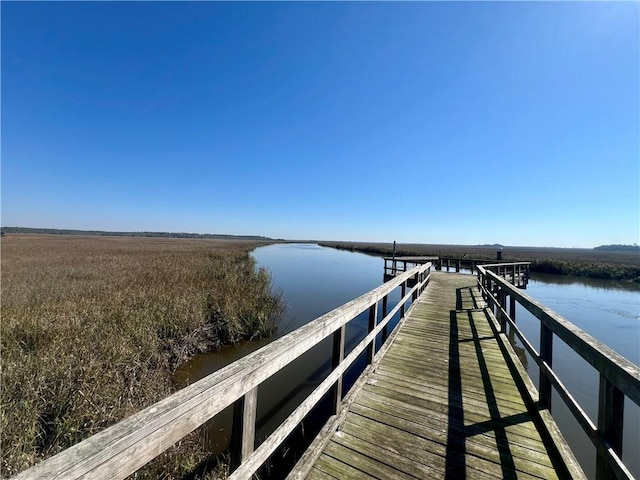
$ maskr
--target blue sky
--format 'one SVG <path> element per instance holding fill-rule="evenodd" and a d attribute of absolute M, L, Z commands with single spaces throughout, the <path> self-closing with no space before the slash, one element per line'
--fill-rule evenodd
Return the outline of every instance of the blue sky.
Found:
<path fill-rule="evenodd" d="M 6 2 L 1 3 L 2 118 L 2 225 L 129 231 L 172 231 L 266 235 L 279 238 L 589 247 L 601 244 L 640 242 L 640 142 L 640 3 L 515 2 L 333 3 L 109 2 Z"/>

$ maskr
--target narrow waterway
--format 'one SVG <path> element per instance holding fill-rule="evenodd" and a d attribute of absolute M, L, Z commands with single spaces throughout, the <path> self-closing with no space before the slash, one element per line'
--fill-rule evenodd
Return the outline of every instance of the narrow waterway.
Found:
<path fill-rule="evenodd" d="M 383 276 L 383 261 L 378 257 L 326 248 L 310 244 L 278 244 L 256 249 L 252 254 L 260 267 L 267 268 L 271 275 L 274 290 L 281 293 L 287 306 L 276 334 L 268 339 L 241 343 L 210 354 L 199 355 L 177 370 L 176 379 L 181 385 L 196 381 L 320 316 L 382 284 Z M 265 439 L 326 377 L 330 371 L 332 345 L 329 337 L 305 354 L 299 359 L 259 386 L 256 433 L 258 443 Z M 227 449 L 232 423 L 232 412 L 229 408 L 208 424 L 209 446 L 214 453 L 222 453 Z M 294 443 L 301 444 L 308 441 L 327 419 L 328 404 L 321 404 L 305 421 L 303 430 L 296 433 Z M 368 322 L 366 311 L 347 326 L 345 351 L 349 352 L 354 345 L 366 335 Z M 344 386 L 348 388 L 365 366 L 363 357 L 345 373 Z M 392 306 L 399 298 L 399 292 L 393 292 L 389 297 L 389 302 Z M 283 469 L 288 468 L 291 459 L 287 458 Z M 397 315 L 389 327 L 394 327 L 398 320 Z M 274 470 L 280 469 L 277 459 L 274 463 Z M 280 478 L 281 474 L 277 473 L 271 477 Z M 288 456 L 286 450 L 279 455 Z"/>
<path fill-rule="evenodd" d="M 244 343 L 213 354 L 201 355 L 177 371 L 177 380 L 184 383 L 195 381 L 352 299 L 382 284 L 383 260 L 378 257 L 326 248 L 310 244 L 278 244 L 256 249 L 253 254 L 258 264 L 271 272 L 274 289 L 282 293 L 287 307 L 276 336 L 265 340 Z M 640 364 L 640 290 L 639 286 L 609 281 L 586 280 L 552 275 L 534 275 L 525 291 L 636 364 Z M 305 355 L 303 361 L 290 366 L 259 387 L 257 436 L 259 442 L 273 431 L 289 414 L 328 374 L 331 348 L 329 341 L 324 341 Z M 597 423 L 598 376 L 584 360 L 557 340 L 554 345 L 554 369 L 589 415 Z M 595 449 L 557 395 L 554 399 L 553 415 L 589 478 L 593 478 L 595 470 Z M 625 404 L 624 444 L 623 459 L 634 475 L 640 478 L 640 409 L 628 400 Z M 231 413 L 230 409 L 208 426 L 213 452 L 222 452 L 226 448 L 231 424 Z M 516 321 L 534 346 L 538 345 L 539 321 L 519 307 Z M 366 318 L 354 320 L 347 331 L 347 344 L 353 344 L 366 333 Z M 538 376 L 534 361 L 525 359 L 529 373 L 537 386 Z M 306 425 L 308 437 L 317 426 L 308 421 Z M 356 367 L 345 383 L 352 381 L 358 373 Z"/>

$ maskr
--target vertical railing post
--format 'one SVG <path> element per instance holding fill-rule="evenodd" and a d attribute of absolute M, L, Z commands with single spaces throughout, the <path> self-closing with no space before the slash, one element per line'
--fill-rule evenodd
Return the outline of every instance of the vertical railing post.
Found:
<path fill-rule="evenodd" d="M 553 333 L 545 324 L 541 322 L 540 337 L 540 354 L 541 360 L 547 364 L 550 370 L 552 368 L 553 358 Z M 551 411 L 551 402 L 552 384 L 550 379 L 548 378 L 541 364 L 540 368 L 539 379 L 539 398 L 541 407 Z"/>
<path fill-rule="evenodd" d="M 499 321 L 501 332 L 506 332 L 506 327 L 507 323 L 502 311 L 506 311 L 506 293 L 503 288 L 500 288 L 498 295 L 498 303 L 499 301 L 498 311 Z"/>
<path fill-rule="evenodd" d="M 488 289 L 488 293 L 489 297 L 488 299 L 491 312 L 495 315 L 496 311 L 495 308 L 495 304 L 494 291 L 493 293 L 494 286 L 493 281 L 489 276 L 487 279 Z"/>
<path fill-rule="evenodd" d="M 426 288 L 431 271 L 431 265 L 424 270 L 422 280 L 423 284 L 421 288 L 420 293 L 422 294 Z"/>
<path fill-rule="evenodd" d="M 386 318 L 388 311 L 387 305 L 388 303 L 388 295 L 385 295 L 382 300 L 382 319 Z M 387 328 L 388 323 L 386 324 L 385 324 L 382 330 L 382 343 L 385 343 L 388 337 L 388 326 Z"/>
<path fill-rule="evenodd" d="M 598 429 L 611 448 L 622 458 L 624 411 L 624 394 L 616 387 L 601 373 L 600 376 L 599 393 L 598 414 Z M 608 480 L 617 478 L 615 474 L 602 456 L 598 453 L 596 461 L 596 480 Z"/>
<path fill-rule="evenodd" d="M 369 308 L 369 312 L 368 331 L 370 333 L 375 329 L 377 320 L 378 310 L 378 303 L 377 301 Z M 375 336 L 369 345 L 368 344 L 367 351 L 367 364 L 372 364 L 375 354 L 376 340 Z"/>
<path fill-rule="evenodd" d="M 346 325 L 344 325 L 335 331 L 333 335 L 332 371 L 336 369 L 341 363 L 344 358 L 345 340 Z M 342 398 L 342 391 L 343 375 L 340 375 L 333 388 L 332 395 L 332 405 L 331 403 L 332 414 L 337 414 L 339 411 Z"/>
<path fill-rule="evenodd" d="M 405 315 L 405 302 L 404 298 L 406 293 L 406 279 L 401 285 L 401 301 L 402 303 L 400 309 L 400 319 L 403 319 Z"/>
<path fill-rule="evenodd" d="M 484 299 L 487 300 L 488 284 L 487 276 L 483 274 L 482 277 L 483 295 Z"/>
<path fill-rule="evenodd" d="M 516 298 L 511 294 L 510 296 L 509 294 L 510 304 L 509 311 L 509 315 L 512 321 L 515 322 L 516 320 Z"/>
<path fill-rule="evenodd" d="M 484 275 L 483 278 L 484 285 L 485 291 L 485 300 L 488 301 L 488 297 L 490 293 L 490 281 L 487 275 Z"/>
<path fill-rule="evenodd" d="M 248 459 L 254 449 L 255 443 L 255 432 L 257 401 L 257 387 L 255 387 L 234 403 L 233 412 L 233 421 L 231 438 L 230 442 L 231 464 L 232 468 L 235 469 Z"/>

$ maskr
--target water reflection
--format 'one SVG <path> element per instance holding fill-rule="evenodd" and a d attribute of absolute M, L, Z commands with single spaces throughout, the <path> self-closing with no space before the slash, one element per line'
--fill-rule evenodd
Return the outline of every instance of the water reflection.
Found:
<path fill-rule="evenodd" d="M 183 384 L 196 381 L 320 316 L 382 284 L 383 262 L 381 258 L 347 251 L 342 251 L 306 244 L 279 244 L 256 249 L 252 254 L 259 265 L 270 270 L 274 289 L 282 293 L 286 308 L 276 334 L 268 339 L 246 342 L 224 348 L 218 352 L 198 356 L 178 369 L 175 380 Z M 331 365 L 332 339 L 329 337 L 259 386 L 256 431 L 258 445 L 279 426 L 293 411 L 329 374 Z M 227 449 L 232 425 L 232 411 L 228 408 L 208 425 L 209 447 L 214 454 L 223 453 Z M 322 412 L 329 406 L 321 403 L 305 420 L 304 427 L 294 434 L 295 442 L 302 444 L 310 440 L 310 435 L 321 428 L 328 415 Z M 368 312 L 364 312 L 347 325 L 345 355 L 367 334 Z M 364 368 L 363 356 L 344 375 L 343 386 L 346 391 Z M 276 465 L 268 470 L 272 478 L 278 478 L 282 470 L 277 467 L 283 460 L 276 455 L 271 461 Z M 389 304 L 393 306 L 400 296 L 397 292 L 389 296 Z M 390 329 L 397 324 L 397 318 L 390 325 Z"/>
<path fill-rule="evenodd" d="M 640 293 L 640 283 L 625 281 L 620 281 L 596 279 L 564 275 L 559 275 L 540 273 L 531 273 L 531 279 L 542 283 L 556 285 L 573 285 L 587 287 L 595 290 L 616 291 L 627 291 Z"/>

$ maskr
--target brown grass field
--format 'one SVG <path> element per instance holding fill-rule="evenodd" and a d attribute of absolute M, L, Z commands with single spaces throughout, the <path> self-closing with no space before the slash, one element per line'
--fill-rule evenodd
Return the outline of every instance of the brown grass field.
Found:
<path fill-rule="evenodd" d="M 0 427 L 2 434 L 0 476 L 10 476 L 72 445 L 165 397 L 177 389 L 172 379 L 175 367 L 196 353 L 215 349 L 226 343 L 271 334 L 282 311 L 282 299 L 272 291 L 269 274 L 257 267 L 247 251 L 265 243 L 227 240 L 142 238 L 11 234 L 1 237 L 1 397 Z M 138 478 L 181 478 L 192 473 L 207 457 L 196 434 L 152 463 Z"/>
<path fill-rule="evenodd" d="M 590 249 L 535 247 L 512 247 L 504 246 L 502 250 L 502 260 L 507 261 L 532 261 L 531 270 L 535 272 L 571 275 L 594 278 L 640 282 L 640 252 L 618 251 L 607 251 Z M 495 260 L 498 247 L 489 246 L 440 245 L 432 244 L 396 244 L 397 255 L 418 255 L 460 258 Z M 319 245 L 379 255 L 392 255 L 393 243 L 341 242 L 323 242 Z"/>

